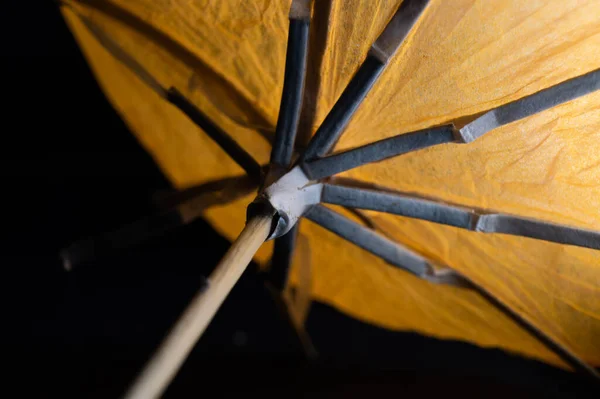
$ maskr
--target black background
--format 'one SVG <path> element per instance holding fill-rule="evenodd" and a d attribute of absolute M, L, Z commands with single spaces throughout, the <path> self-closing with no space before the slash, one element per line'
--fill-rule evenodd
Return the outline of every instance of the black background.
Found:
<path fill-rule="evenodd" d="M 5 366 L 10 365 L 11 381 L 18 386 L 20 396 L 115 397 L 120 395 L 190 299 L 230 244 L 202 221 L 68 273 L 63 271 L 57 255 L 60 249 L 76 239 L 106 231 L 151 212 L 150 196 L 171 186 L 107 102 L 53 2 L 30 3 L 21 1 L 4 3 L 0 18 L 2 85 L 2 208 L 4 212 L 1 265 L 5 310 L 3 320 Z M 466 343 L 437 340 L 411 333 L 390 332 L 354 320 L 321 303 L 313 306 L 307 327 L 321 356 L 317 361 L 306 362 L 293 332 L 278 310 L 252 266 L 243 276 L 167 392 L 167 397 L 230 396 L 253 392 L 261 395 L 366 397 L 375 395 L 418 396 L 460 395 L 469 397 L 544 396 L 570 397 L 592 393 L 581 378 L 538 362 L 492 349 L 482 349 Z"/>

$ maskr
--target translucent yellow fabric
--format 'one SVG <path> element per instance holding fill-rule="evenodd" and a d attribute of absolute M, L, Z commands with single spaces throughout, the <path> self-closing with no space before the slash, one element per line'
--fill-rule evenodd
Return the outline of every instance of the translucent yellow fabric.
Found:
<path fill-rule="evenodd" d="M 62 11 L 106 95 L 140 141 L 175 185 L 182 188 L 208 180 L 244 173 L 236 164 L 181 112 L 161 98 L 114 46 L 135 60 L 164 87 L 175 86 L 263 164 L 267 163 L 282 90 L 290 0 L 219 0 L 179 1 L 157 0 L 90 0 L 82 2 L 66 1 Z M 600 67 L 600 1 L 433 0 L 414 30 L 352 120 L 335 150 L 346 149 L 405 132 L 453 121 L 463 123 L 479 113 Z M 600 93 L 595 93 L 498 129 L 469 144 L 441 145 L 356 169 L 344 175 L 392 188 L 430 196 L 455 203 L 600 230 Z M 496 234 L 476 233 L 407 218 L 368 212 L 376 227 L 399 242 L 471 278 L 591 363 L 600 366 L 600 251 Z M 501 348 L 561 365 L 557 357 L 475 293 L 464 289 L 433 285 L 392 267 L 317 226 L 304 220 L 300 230 L 310 241 L 313 297 L 358 318 L 391 329 L 416 331 L 440 338 L 464 340 L 480 345 Z M 300 136 L 305 138 L 316 129 L 366 55 L 367 50 L 402 1 L 398 0 L 316 0 L 311 31 L 307 90 Z M 227 237 L 234 238 L 243 226 L 248 198 L 206 212 L 206 218 Z M 264 264 L 269 261 L 272 245 L 265 244 L 256 259 Z"/>

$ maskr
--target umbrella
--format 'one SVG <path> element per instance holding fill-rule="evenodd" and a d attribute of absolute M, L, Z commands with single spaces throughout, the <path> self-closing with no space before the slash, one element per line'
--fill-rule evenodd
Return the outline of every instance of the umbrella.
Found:
<path fill-rule="evenodd" d="M 249 222 L 203 293 L 197 297 L 130 391 L 131 396 L 160 394 L 261 242 L 272 238 L 256 252 L 255 259 L 270 269 L 271 280 L 284 294 L 299 327 L 309 298 L 326 302 L 358 318 L 393 329 L 413 330 L 436 337 L 466 340 L 482 346 L 498 347 L 598 376 L 592 365 L 600 365 L 600 272 L 598 130 L 600 123 L 599 65 L 596 56 L 600 43 L 599 4 L 594 2 L 440 1 L 261 1 L 246 2 L 239 0 L 175 3 L 167 1 L 82 1 L 62 2 L 62 11 L 108 98 L 177 188 L 185 190 L 162 199 L 168 205 L 164 213 L 97 239 L 85 240 L 66 249 L 62 256 L 69 265 L 133 239 L 140 234 L 155 233 L 202 215 L 232 240 L 245 224 L 247 204 Z M 259 186 L 258 196 L 248 191 Z"/>

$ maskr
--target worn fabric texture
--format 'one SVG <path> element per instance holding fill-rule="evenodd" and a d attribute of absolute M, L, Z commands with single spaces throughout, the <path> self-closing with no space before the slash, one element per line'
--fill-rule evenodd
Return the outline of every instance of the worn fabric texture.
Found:
<path fill-rule="evenodd" d="M 244 173 L 232 160 L 181 112 L 162 98 L 159 87 L 176 87 L 262 164 L 267 164 L 282 91 L 290 0 L 208 0 L 186 1 L 154 0 L 65 0 L 62 11 L 108 99 L 175 186 L 182 187 Z M 349 125 L 335 151 L 451 121 L 460 126 L 485 111 L 600 67 L 600 1 L 433 0 Z M 600 91 L 497 129 L 472 143 L 441 145 L 347 171 L 344 176 L 463 205 L 521 215 L 585 228 L 600 229 Z M 499 234 L 476 233 L 408 218 L 364 212 L 381 232 L 410 248 L 471 278 L 592 364 L 600 367 L 600 251 Z M 415 331 L 442 339 L 464 340 L 484 347 L 497 347 L 564 367 L 556 356 L 474 292 L 466 289 L 431 284 L 393 267 L 306 220 L 301 222 L 301 234 L 310 246 L 311 296 L 359 319 L 391 329 Z M 299 141 L 306 144 L 366 55 L 369 47 L 398 7 L 402 0 L 316 0 L 312 18 L 308 72 Z M 245 223 L 245 208 L 254 196 L 207 210 L 205 216 L 219 232 L 233 240 Z M 255 257 L 264 266 L 269 260 L 273 244 L 267 242 Z M 293 270 L 290 284 L 297 282 L 297 270 Z"/>

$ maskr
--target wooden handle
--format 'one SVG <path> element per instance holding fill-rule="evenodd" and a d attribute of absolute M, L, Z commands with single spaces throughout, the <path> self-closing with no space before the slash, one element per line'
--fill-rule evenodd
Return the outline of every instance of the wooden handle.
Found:
<path fill-rule="evenodd" d="M 184 361 L 247 266 L 258 249 L 268 236 L 271 228 L 272 215 L 254 216 L 247 224 L 239 236 L 209 278 L 209 286 L 197 294 L 154 354 L 141 373 L 126 393 L 125 398 L 141 398 L 145 399 L 159 397 L 169 384 Z"/>

